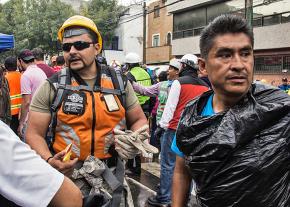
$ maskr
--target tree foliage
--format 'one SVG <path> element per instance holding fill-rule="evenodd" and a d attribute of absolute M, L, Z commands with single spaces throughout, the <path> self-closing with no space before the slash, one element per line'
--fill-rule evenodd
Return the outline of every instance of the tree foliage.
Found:
<path fill-rule="evenodd" d="M 31 49 L 35 47 L 39 47 L 43 48 L 46 52 L 51 53 L 56 52 L 57 32 L 58 29 L 65 20 L 69 17 L 75 14 L 71 6 L 63 3 L 59 0 L 11 0 L 6 3 L 0 7 L 0 32 L 8 34 L 13 34 L 15 38 L 15 50 L 18 51 L 24 48 L 28 48 Z"/>
<path fill-rule="evenodd" d="M 117 28 L 119 20 L 120 15 L 123 10 L 123 7 L 118 5 L 118 4 L 117 0 L 91 0 L 87 5 L 82 7 L 81 10 L 81 14 L 93 20 L 96 24 L 104 40 L 106 41 L 105 44 L 108 44 L 111 40 L 114 35 L 114 30 Z"/>

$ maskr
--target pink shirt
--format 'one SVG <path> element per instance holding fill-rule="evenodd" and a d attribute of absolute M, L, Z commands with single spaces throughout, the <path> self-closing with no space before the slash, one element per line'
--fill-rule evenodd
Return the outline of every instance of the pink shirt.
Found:
<path fill-rule="evenodd" d="M 42 69 L 41 69 L 35 65 L 31 65 L 27 67 L 26 71 L 22 74 L 21 79 L 21 94 L 30 94 L 32 99 L 34 94 L 37 89 L 47 78 L 46 74 L 44 73 Z"/>

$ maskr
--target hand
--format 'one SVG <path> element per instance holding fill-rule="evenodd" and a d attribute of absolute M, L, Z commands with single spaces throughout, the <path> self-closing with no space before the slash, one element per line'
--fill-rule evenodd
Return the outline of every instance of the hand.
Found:
<path fill-rule="evenodd" d="M 132 159 L 138 154 L 139 154 L 139 150 L 133 145 L 131 143 L 129 140 L 130 140 L 130 134 L 134 133 L 133 132 L 128 130 L 126 131 L 125 132 L 117 129 L 114 130 L 115 145 L 115 149 L 118 153 L 121 158 L 125 160 Z"/>
<path fill-rule="evenodd" d="M 24 133 L 25 123 L 23 122 L 18 124 L 20 125 L 19 126 L 17 130 L 18 135 L 23 141 L 24 137 Z"/>
<path fill-rule="evenodd" d="M 159 126 L 158 126 L 155 131 L 154 133 L 154 137 L 157 139 L 160 139 L 163 134 L 165 130 Z"/>
<path fill-rule="evenodd" d="M 62 160 L 66 153 L 65 150 L 62 151 L 54 155 L 53 158 L 49 159 L 48 163 L 53 167 L 59 171 L 61 172 L 68 177 L 70 177 L 72 175 L 76 162 L 77 164 L 78 158 L 64 162 Z"/>

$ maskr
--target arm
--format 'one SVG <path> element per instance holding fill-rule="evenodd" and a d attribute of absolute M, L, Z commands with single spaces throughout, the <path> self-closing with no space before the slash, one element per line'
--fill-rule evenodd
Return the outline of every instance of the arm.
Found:
<path fill-rule="evenodd" d="M 188 198 L 191 182 L 191 177 L 186 168 L 184 159 L 182 157 L 176 156 L 176 161 L 173 178 L 172 191 L 172 207 L 182 207 L 186 206 L 186 205 Z"/>
<path fill-rule="evenodd" d="M 145 114 L 144 114 L 142 109 L 140 105 L 138 103 L 135 107 L 126 112 L 126 116 L 127 124 L 128 128 L 129 128 L 133 131 L 135 131 L 145 125 L 148 124 L 147 121 Z"/>
<path fill-rule="evenodd" d="M 0 121 L 0 153 L 4 156 L 5 154 L 5 159 L 0 159 L 0 182 L 1 184 L 0 189 L 1 195 L 19 205 L 20 206 L 28 206 L 32 207 L 47 206 L 50 202 L 52 206 L 73 206 L 78 207 L 82 206 L 82 196 L 80 190 L 67 178 L 62 174 L 53 168 L 42 159 L 39 156 L 17 137 L 9 127 Z M 33 199 L 31 199 L 31 195 L 33 195 Z"/>
<path fill-rule="evenodd" d="M 158 95 L 160 90 L 160 86 L 161 82 L 158 83 L 148 87 L 143 86 L 135 82 L 132 82 L 132 84 L 134 91 L 142 95 L 153 97 L 159 96 Z"/>
<path fill-rule="evenodd" d="M 61 186 L 51 201 L 49 205 L 49 206 L 66 207 L 81 207 L 82 205 L 82 194 L 79 189 L 71 180 L 66 177 L 65 177 L 63 182 Z"/>
<path fill-rule="evenodd" d="M 167 129 L 168 126 L 170 121 L 173 117 L 174 113 L 178 103 L 180 94 L 181 86 L 178 80 L 175 80 L 172 84 L 168 97 L 161 119 L 159 123 L 160 127 Z"/>
<path fill-rule="evenodd" d="M 25 123 L 26 119 L 29 109 L 29 107 L 31 99 L 31 95 L 29 94 L 22 94 L 21 112 L 20 115 L 19 123 L 18 134 L 22 136 L 24 136 L 20 133 L 22 133 L 23 124 Z"/>

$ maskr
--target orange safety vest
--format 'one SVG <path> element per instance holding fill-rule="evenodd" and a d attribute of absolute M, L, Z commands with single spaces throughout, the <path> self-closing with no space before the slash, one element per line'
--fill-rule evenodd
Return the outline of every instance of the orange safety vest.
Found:
<path fill-rule="evenodd" d="M 8 81 L 9 89 L 10 93 L 11 107 L 11 115 L 15 115 L 19 114 L 21 106 L 22 99 L 21 90 L 20 80 L 21 78 L 21 73 L 17 71 L 8 71 L 5 76 Z"/>
<path fill-rule="evenodd" d="M 112 157 L 109 153 L 104 153 L 105 143 L 105 136 L 113 136 L 112 132 L 114 128 L 125 129 L 126 124 L 125 117 L 125 110 L 119 100 L 117 95 L 112 95 L 119 106 L 119 110 L 110 112 L 108 109 L 104 99 L 104 93 L 87 90 L 83 89 L 87 86 L 80 85 L 72 76 L 70 86 L 72 89 L 69 94 L 65 93 L 60 107 L 57 113 L 57 126 L 56 124 L 53 146 L 54 151 L 57 153 L 65 149 L 68 144 L 73 143 L 72 149 L 73 157 L 77 157 L 81 160 L 85 160 L 89 154 L 101 159 Z M 72 102 L 68 104 L 69 108 L 74 100 L 76 103 L 79 98 L 78 93 L 85 94 L 85 107 L 82 115 L 68 114 L 63 107 L 67 107 L 64 100 L 70 99 Z M 110 77 L 105 74 L 102 74 L 100 84 L 101 82 L 101 88 L 114 89 L 113 83 Z"/>

